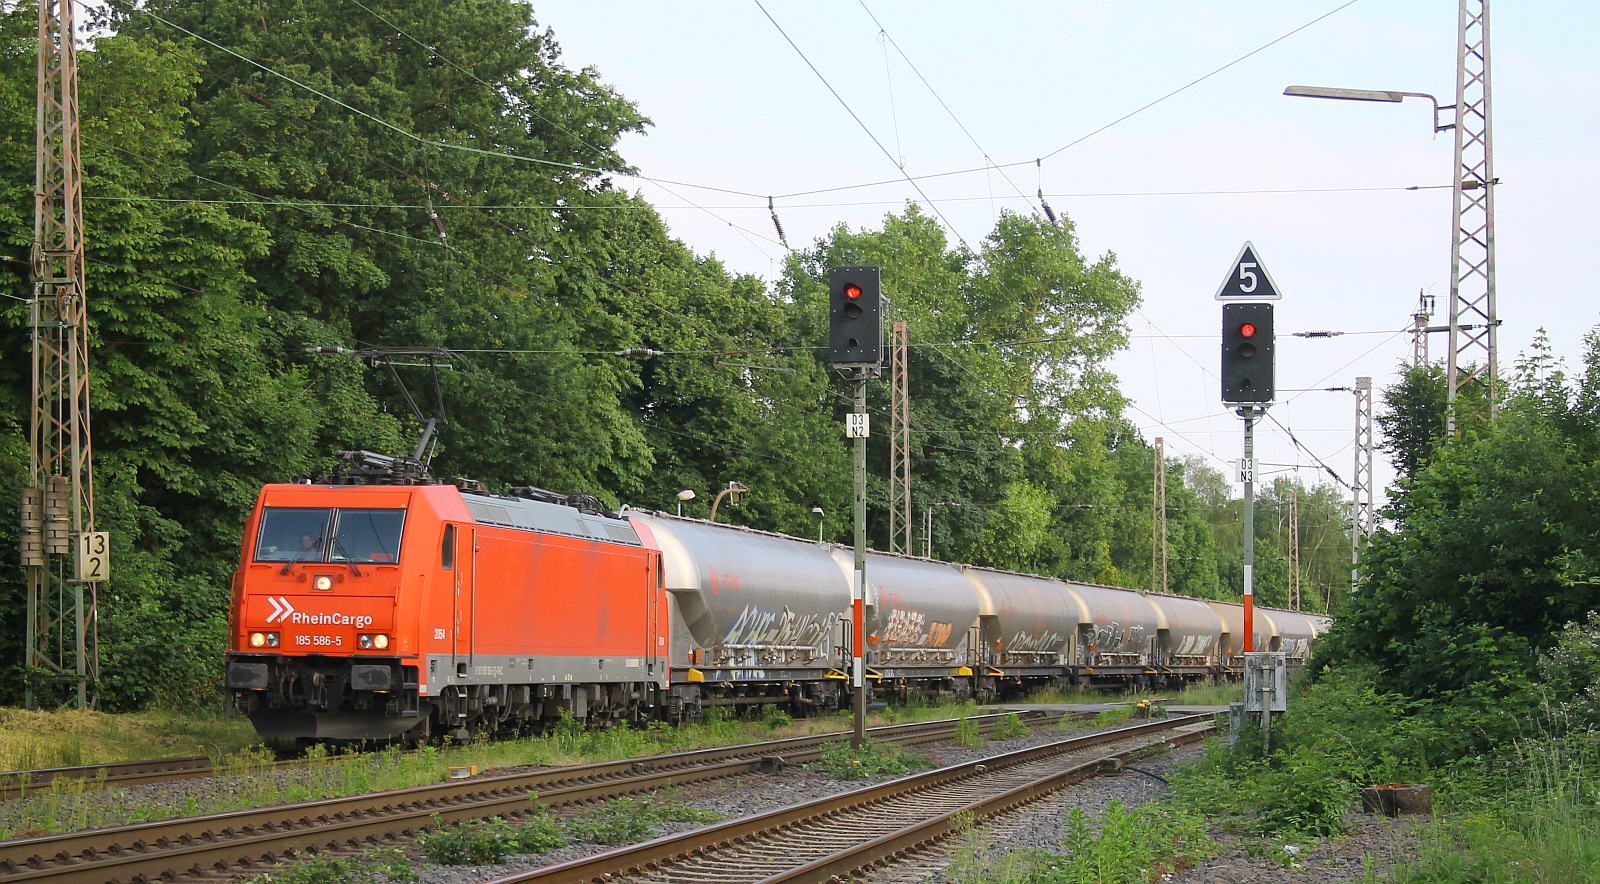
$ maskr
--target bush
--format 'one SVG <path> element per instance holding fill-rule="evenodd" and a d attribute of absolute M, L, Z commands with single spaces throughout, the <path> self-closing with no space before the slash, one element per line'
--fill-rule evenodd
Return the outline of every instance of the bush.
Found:
<path fill-rule="evenodd" d="M 1350 807 L 1356 794 L 1356 786 L 1349 781 L 1333 760 L 1304 748 L 1296 748 L 1290 752 L 1277 754 L 1250 786 L 1256 811 L 1256 819 L 1252 829 L 1260 834 L 1271 836 L 1296 835 L 1324 837 L 1342 833 L 1346 830 L 1343 815 Z"/>
<path fill-rule="evenodd" d="M 778 705 L 770 704 L 762 707 L 762 723 L 771 730 L 780 730 L 794 724 L 794 717 Z"/>
<path fill-rule="evenodd" d="M 1031 732 L 1030 728 L 1023 722 L 1017 713 L 1013 712 L 1008 714 L 997 723 L 992 733 L 993 738 L 1002 740 L 1006 739 L 1021 738 L 1029 736 Z"/>
<path fill-rule="evenodd" d="M 975 748 L 981 745 L 983 741 L 977 722 L 967 717 L 962 717 L 957 722 L 952 740 L 956 745 L 968 748 Z"/>
<path fill-rule="evenodd" d="M 384 848 L 362 857 L 320 857 L 290 866 L 281 864 L 274 871 L 252 879 L 250 884 L 375 884 L 380 876 L 390 882 L 416 881 L 418 876 L 403 853 L 396 848 Z"/>
<path fill-rule="evenodd" d="M 853 749 L 848 742 L 834 742 L 824 747 L 819 760 L 808 765 L 809 769 L 825 771 L 845 780 L 857 780 L 879 775 L 900 776 L 912 770 L 933 766 L 928 759 L 899 747 L 867 739 L 860 750 Z"/>
<path fill-rule="evenodd" d="M 447 827 L 440 825 L 438 815 L 434 815 L 435 829 L 418 837 L 418 844 L 432 861 L 448 865 L 485 865 L 499 863 L 508 856 L 541 853 L 567 844 L 559 823 L 551 817 L 543 806 L 537 806 L 534 811 L 515 826 L 503 818 L 497 817 L 486 820 L 465 822 Z"/>

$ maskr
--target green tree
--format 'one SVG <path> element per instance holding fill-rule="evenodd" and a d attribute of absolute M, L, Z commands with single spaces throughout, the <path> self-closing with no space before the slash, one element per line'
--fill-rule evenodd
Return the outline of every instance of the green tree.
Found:
<path fill-rule="evenodd" d="M 1515 389 L 1492 422 L 1470 425 L 1458 438 L 1437 449 L 1408 485 L 1406 502 L 1392 531 L 1378 531 L 1366 553 L 1367 578 L 1336 626 L 1329 660 L 1364 659 L 1378 663 L 1383 687 L 1413 696 L 1447 696 L 1525 669 L 1529 649 L 1546 647 L 1562 624 L 1580 619 L 1595 606 L 1594 586 L 1600 583 L 1600 523 L 1594 501 L 1600 493 L 1595 429 L 1582 404 L 1593 399 L 1594 334 L 1590 334 L 1589 368 L 1576 391 L 1560 372 L 1520 372 Z"/>
<path fill-rule="evenodd" d="M 270 248 L 246 264 L 257 281 L 254 300 L 285 333 L 279 368 L 318 375 L 342 370 L 297 354 L 310 344 L 436 346 L 466 352 L 469 360 L 446 379 L 451 423 L 437 467 L 442 473 L 606 492 L 637 493 L 652 459 L 638 427 L 618 398 L 637 384 L 636 368 L 609 355 L 634 336 L 611 305 L 634 294 L 626 269 L 645 204 L 614 189 L 607 173 L 626 169 L 615 149 L 617 137 L 647 124 L 632 105 L 598 82 L 594 73 L 565 67 L 553 37 L 537 28 L 527 5 L 506 0 L 373 7 L 301 0 L 166 0 L 117 13 L 115 27 L 146 39 L 184 41 L 203 58 L 207 73 L 191 107 L 198 127 L 187 161 L 196 174 L 190 194 L 242 204 L 235 211 L 269 230 Z M 321 450 L 346 447 L 329 426 L 314 439 Z M 367 389 L 392 403 L 396 394 L 374 375 Z M 393 442 L 376 432 L 361 447 L 389 447 Z"/>

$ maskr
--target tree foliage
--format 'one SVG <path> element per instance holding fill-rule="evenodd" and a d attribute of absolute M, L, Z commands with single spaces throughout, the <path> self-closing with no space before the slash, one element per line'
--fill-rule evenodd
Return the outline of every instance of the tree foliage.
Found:
<path fill-rule="evenodd" d="M 734 480 L 752 489 L 742 505 L 720 509 L 718 519 L 804 536 L 843 541 L 851 534 L 852 452 L 840 429 L 852 391 L 825 362 L 826 268 L 839 264 L 876 263 L 908 336 L 916 550 L 948 559 L 1139 588 L 1151 587 L 1153 449 L 1127 421 L 1108 359 L 1123 346 L 1140 291 L 1111 255 L 1084 256 L 1072 222 L 1004 213 L 976 247 L 952 246 L 938 222 L 913 204 L 863 231 L 839 227 L 794 254 L 774 282 L 736 274 L 672 238 L 657 212 L 622 185 L 618 139 L 650 121 L 592 69 L 572 66 L 523 2 L 348 4 L 317 0 L 158 0 L 105 7 L 80 55 L 98 525 L 113 532 L 115 573 L 101 594 L 102 701 L 110 708 L 211 703 L 225 643 L 225 607 L 244 517 L 261 484 L 324 473 L 340 449 L 410 453 L 421 427 L 389 377 L 352 358 L 311 348 L 436 347 L 460 354 L 442 380 L 446 414 L 435 474 L 598 493 L 606 502 L 670 510 L 683 488 L 697 491 L 685 514 L 704 517 L 718 490 Z M 32 239 L 34 6 L 0 3 L 0 234 L 8 260 L 0 262 L 0 336 L 15 355 L 29 350 L 27 250 Z M 1238 507 L 1220 474 L 1199 462 L 1167 464 L 1169 589 L 1214 598 L 1237 594 Z M 28 363 L 16 358 L 0 365 L 0 476 L 13 500 L 27 468 Z M 887 549 L 888 385 L 871 384 L 870 542 Z M 1284 527 L 1258 524 L 1259 598 L 1287 603 Z M 0 573 L 0 599 L 23 609 L 22 573 Z M 22 621 L 0 621 L 0 646 L 20 651 Z M 1315 502 L 1317 531 L 1341 518 Z M 0 540 L 15 543 L 15 522 L 0 522 Z M 1348 556 L 1330 545 L 1319 569 Z"/>
<path fill-rule="evenodd" d="M 1393 509 L 1394 528 L 1378 532 L 1366 555 L 1367 578 L 1335 630 L 1332 659 L 1365 659 L 1379 664 L 1381 687 L 1415 697 L 1439 696 L 1492 684 L 1530 669 L 1532 651 L 1549 647 L 1563 624 L 1581 620 L 1600 603 L 1600 516 L 1595 505 L 1600 492 L 1600 427 L 1594 409 L 1598 337 L 1590 333 L 1585 373 L 1574 385 L 1538 343 L 1512 379 L 1512 390 L 1492 420 L 1464 421 L 1458 437 L 1434 448 L 1404 485 L 1404 504 Z"/>

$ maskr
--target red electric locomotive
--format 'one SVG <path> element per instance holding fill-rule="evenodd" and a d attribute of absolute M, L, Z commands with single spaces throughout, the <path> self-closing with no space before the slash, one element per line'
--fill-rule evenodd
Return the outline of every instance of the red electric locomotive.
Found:
<path fill-rule="evenodd" d="M 478 729 L 529 725 L 567 713 L 593 723 L 653 713 L 667 685 L 668 640 L 659 551 L 647 548 L 629 521 L 604 511 L 594 499 L 519 488 L 510 497 L 468 493 L 451 484 L 333 484 L 277 484 L 265 486 L 248 521 L 240 567 L 234 576 L 226 682 L 232 710 L 247 715 L 263 736 L 329 739 L 401 738 L 415 743 L 442 729 L 462 740 Z"/>

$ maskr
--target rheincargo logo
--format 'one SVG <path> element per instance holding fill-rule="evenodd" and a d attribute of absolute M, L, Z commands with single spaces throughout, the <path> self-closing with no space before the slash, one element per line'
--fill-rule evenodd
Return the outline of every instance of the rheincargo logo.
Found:
<path fill-rule="evenodd" d="M 372 625 L 373 619 L 370 615 L 349 615 L 337 613 L 308 614 L 303 612 L 295 611 L 288 617 L 289 622 L 298 625 L 331 625 L 352 626 L 359 629 Z"/>

